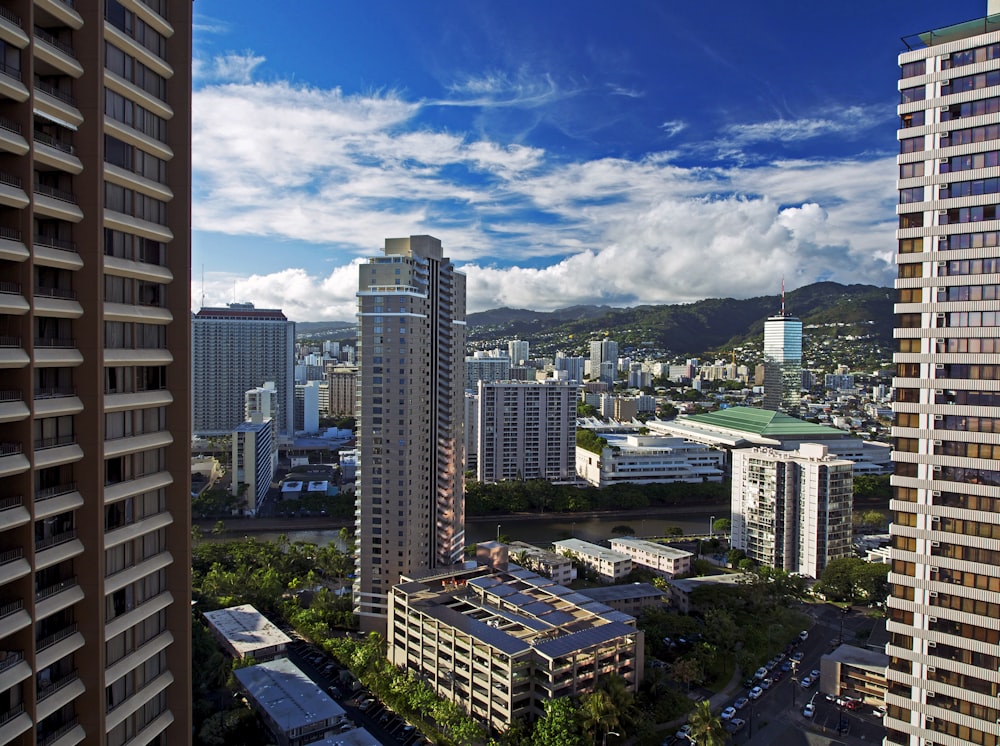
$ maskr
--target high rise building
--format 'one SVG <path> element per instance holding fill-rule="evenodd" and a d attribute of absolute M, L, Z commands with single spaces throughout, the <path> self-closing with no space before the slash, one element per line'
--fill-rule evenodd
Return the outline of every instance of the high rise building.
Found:
<path fill-rule="evenodd" d="M 496 355 L 488 355 L 482 352 L 476 352 L 473 356 L 465 357 L 464 382 L 465 390 L 476 391 L 478 382 L 483 381 L 490 382 L 511 380 L 511 361 L 509 357 L 500 354 Z"/>
<path fill-rule="evenodd" d="M 327 364 L 326 369 L 326 379 L 329 385 L 329 401 L 327 415 L 334 416 L 355 416 L 357 408 L 357 369 L 353 367 L 337 366 Z"/>
<path fill-rule="evenodd" d="M 590 341 L 590 376 L 592 380 L 598 380 L 613 385 L 617 377 L 618 363 L 618 345 L 615 341 L 604 339 Z"/>
<path fill-rule="evenodd" d="M 383 256 L 371 258 L 359 267 L 359 354 L 360 359 L 358 437 L 360 464 L 358 473 L 356 537 L 358 552 L 354 602 L 364 630 L 385 631 L 388 593 L 401 575 L 445 567 L 461 561 L 464 547 L 463 367 L 465 335 L 465 275 L 456 272 L 438 239 L 428 236 L 386 239 Z"/>
<path fill-rule="evenodd" d="M 579 389 L 577 384 L 550 380 L 541 382 L 478 383 L 478 407 L 477 480 L 486 483 L 508 480 L 528 480 L 569 481 L 575 477 L 576 437 L 576 407 Z"/>
<path fill-rule="evenodd" d="M 781 314 L 766 318 L 764 332 L 764 397 L 762 407 L 767 410 L 780 411 L 795 415 L 799 411 L 802 381 L 801 359 L 802 355 L 802 322 L 797 318 L 786 314 L 783 293 Z"/>
<path fill-rule="evenodd" d="M 888 647 L 887 744 L 1000 744 L 1000 625 L 1000 364 L 1000 297 L 997 292 L 1000 265 L 999 194 L 995 166 L 1000 148 L 997 113 L 1000 108 L 1000 3 L 990 2 L 986 17 L 904 38 L 909 50 L 900 54 L 899 204 L 896 350 L 893 501 Z"/>
<path fill-rule="evenodd" d="M 4 1 L 0 21 L 3 64 L 0 68 L 0 275 L 3 279 L 0 402 L 0 639 L 0 743 L 186 744 L 191 738 L 190 511 L 190 220 L 191 2 Z"/>
<path fill-rule="evenodd" d="M 233 303 L 224 308 L 203 307 L 192 318 L 192 349 L 193 431 L 199 435 L 230 434 L 244 419 L 244 393 L 266 381 L 274 382 L 278 398 L 274 419 L 279 432 L 290 435 L 294 432 L 294 357 L 295 325 L 278 309 L 256 309 L 252 303 Z"/>
<path fill-rule="evenodd" d="M 510 340 L 508 343 L 508 355 L 512 365 L 520 365 L 530 361 L 529 352 L 530 346 L 528 341 L 516 340 Z"/>
<path fill-rule="evenodd" d="M 853 556 L 852 538 L 853 466 L 851 461 L 830 455 L 825 445 L 803 442 L 797 451 L 780 451 L 767 448 L 738 449 L 732 452 L 732 511 L 731 544 L 734 549 L 741 549 L 754 561 L 817 579 L 831 560 Z"/>

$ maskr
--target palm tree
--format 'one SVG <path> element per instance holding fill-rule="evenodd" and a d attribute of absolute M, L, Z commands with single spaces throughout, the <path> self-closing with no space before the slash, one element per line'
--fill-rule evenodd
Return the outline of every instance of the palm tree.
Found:
<path fill-rule="evenodd" d="M 728 738 L 728 734 L 718 716 L 712 713 L 710 702 L 702 699 L 696 706 L 689 718 L 691 729 L 690 737 L 699 746 L 723 746 Z"/>
<path fill-rule="evenodd" d="M 616 727 L 619 722 L 619 715 L 618 710 L 610 695 L 602 689 L 595 689 L 594 691 L 583 696 L 580 707 L 582 724 L 585 732 L 594 734 L 595 742 L 600 740 L 599 735 L 608 732 Z"/>

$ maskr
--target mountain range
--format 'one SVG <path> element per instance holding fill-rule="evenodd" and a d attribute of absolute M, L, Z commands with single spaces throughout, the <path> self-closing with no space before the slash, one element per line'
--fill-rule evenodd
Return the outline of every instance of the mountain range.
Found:
<path fill-rule="evenodd" d="M 781 313 L 781 298 L 775 295 L 743 299 L 707 299 L 688 304 L 648 305 L 626 308 L 603 306 L 579 305 L 547 312 L 524 309 L 500 308 L 469 314 L 467 318 L 469 344 L 480 348 L 501 344 L 510 339 L 522 339 L 531 342 L 533 353 L 551 354 L 558 350 L 585 349 L 589 340 L 606 336 L 619 342 L 621 348 L 645 348 L 693 355 L 712 350 L 724 350 L 762 339 L 765 318 Z M 893 289 L 869 285 L 844 285 L 832 282 L 819 282 L 788 292 L 785 298 L 785 311 L 803 321 L 806 334 L 867 336 L 878 344 L 888 347 L 893 343 Z M 356 326 L 345 322 L 298 322 L 297 334 L 349 341 L 356 333 Z"/>

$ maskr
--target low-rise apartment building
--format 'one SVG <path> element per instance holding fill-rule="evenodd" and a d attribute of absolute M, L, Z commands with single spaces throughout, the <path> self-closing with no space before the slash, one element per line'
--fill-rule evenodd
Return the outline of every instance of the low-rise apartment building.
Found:
<path fill-rule="evenodd" d="M 649 583 L 632 583 L 628 584 L 582 589 L 578 593 L 621 612 L 634 616 L 639 616 L 643 610 L 649 607 L 661 607 L 668 603 L 669 595 Z"/>
<path fill-rule="evenodd" d="M 634 692 L 638 687 L 644 666 L 644 639 L 633 618 L 505 560 L 506 548 L 491 542 L 489 562 L 473 569 L 432 572 L 418 578 L 405 578 L 390 591 L 387 638 L 388 658 L 394 665 L 407 667 L 425 679 L 439 695 L 465 708 L 472 716 L 498 730 L 506 730 L 514 720 L 540 718 L 547 700 L 591 693 L 603 677 L 620 676 Z"/>
<path fill-rule="evenodd" d="M 633 566 L 637 565 L 646 568 L 663 577 L 670 578 L 687 574 L 691 572 L 694 555 L 690 552 L 672 547 L 667 545 L 631 537 L 615 538 L 610 541 L 611 549 L 631 558 Z"/>
<path fill-rule="evenodd" d="M 522 542 L 512 542 L 508 545 L 510 555 L 518 564 L 553 580 L 557 583 L 565 585 L 570 583 L 577 578 L 576 570 L 571 559 L 557 552 L 547 550 Z"/>
<path fill-rule="evenodd" d="M 585 541 L 572 538 L 553 542 L 554 551 L 567 554 L 583 566 L 596 572 L 600 579 L 606 582 L 613 582 L 621 580 L 632 571 L 632 561 L 630 557 L 622 553 Z"/>
<path fill-rule="evenodd" d="M 582 447 L 576 447 L 576 470 L 578 475 L 594 486 L 601 487 L 623 482 L 643 484 L 682 482 L 686 483 L 721 482 L 724 475 L 725 454 L 704 445 L 687 441 L 682 438 L 630 434 L 622 436 L 601 433 L 610 442 L 599 454 Z"/>
<path fill-rule="evenodd" d="M 246 604 L 213 611 L 205 612 L 203 616 L 213 634 L 225 650 L 236 659 L 241 660 L 251 658 L 259 662 L 268 661 L 278 657 L 284 657 L 290 638 L 273 624 L 252 605 Z"/>

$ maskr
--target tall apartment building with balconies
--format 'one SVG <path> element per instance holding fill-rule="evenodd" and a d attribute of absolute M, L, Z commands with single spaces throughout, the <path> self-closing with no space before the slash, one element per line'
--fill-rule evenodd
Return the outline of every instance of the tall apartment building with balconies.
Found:
<path fill-rule="evenodd" d="M 363 629 L 385 632 L 388 593 L 402 575 L 450 566 L 461 561 L 464 547 L 464 469 L 462 420 L 464 412 L 465 275 L 456 272 L 437 238 L 426 236 L 386 239 L 383 255 L 360 265 L 358 300 L 360 378 L 358 392 L 358 442 L 360 457 L 357 484 L 356 535 L 358 550 L 354 601 Z"/>
<path fill-rule="evenodd" d="M 903 38 L 909 50 L 900 54 L 897 260 L 896 352 L 892 546 L 888 629 L 890 633 L 886 729 L 889 744 L 999 744 L 1000 740 L 1000 522 L 1000 186 L 1000 3 L 990 1 L 985 17 Z"/>
<path fill-rule="evenodd" d="M 480 380 L 478 384 L 477 446 L 477 478 L 479 482 L 490 483 L 507 480 L 522 480 L 573 481 L 575 477 L 576 449 L 576 405 L 579 393 L 578 384 L 551 380 L 540 382 L 512 382 L 490 383 Z"/>
<path fill-rule="evenodd" d="M 191 741 L 190 559 L 190 197 L 191 3 L 152 0 L 2 0 L 0 8 L 0 456 L 0 743 L 173 744 Z"/>
<path fill-rule="evenodd" d="M 202 308 L 192 318 L 192 354 L 193 428 L 195 435 L 227 435 L 244 420 L 244 396 L 247 391 L 261 386 L 266 382 L 273 382 L 277 395 L 277 411 L 272 413 L 278 432 L 291 436 L 295 430 L 294 409 L 295 324 L 287 319 L 280 309 L 256 309 L 252 303 L 233 303 L 224 308 Z"/>

